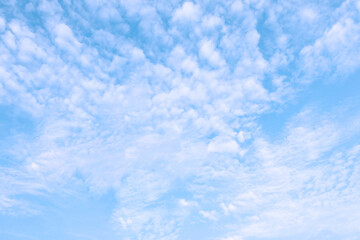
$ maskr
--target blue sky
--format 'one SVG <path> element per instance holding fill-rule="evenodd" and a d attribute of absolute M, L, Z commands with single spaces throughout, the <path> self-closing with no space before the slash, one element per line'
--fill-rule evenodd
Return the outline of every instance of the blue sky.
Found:
<path fill-rule="evenodd" d="M 110 240 L 196 240 L 360 239 L 360 0 L 287 1 L 243 0 L 154 1 L 134 0 L 44 0 L 22 1 L 0 1 L 0 239 L 9 240 L 27 239 Z"/>

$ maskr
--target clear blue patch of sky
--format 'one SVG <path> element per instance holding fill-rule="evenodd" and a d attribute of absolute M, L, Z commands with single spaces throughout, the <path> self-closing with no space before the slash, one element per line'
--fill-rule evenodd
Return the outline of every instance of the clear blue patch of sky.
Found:
<path fill-rule="evenodd" d="M 35 201 L 37 205 L 41 205 L 41 212 L 36 215 L 14 215 L 0 214 L 0 239 L 13 240 L 27 239 L 48 240 L 82 240 L 99 240 L 108 239 L 106 240 L 118 239 L 116 232 L 112 227 L 111 220 L 114 207 L 115 209 L 116 201 L 113 192 L 109 191 L 108 193 L 101 196 L 97 196 L 85 194 L 74 196 L 40 196 L 34 197 L 26 196 L 27 200 Z"/>
<path fill-rule="evenodd" d="M 271 138 L 275 138 L 282 134 L 286 123 L 296 114 L 297 114 L 307 107 L 315 107 L 325 113 L 336 109 L 336 108 L 341 106 L 346 107 L 350 105 L 360 106 L 360 100 L 359 92 L 360 88 L 360 69 L 349 76 L 344 76 L 344 79 L 337 79 L 337 81 L 318 80 L 313 83 L 297 94 L 296 98 L 284 105 L 280 107 L 276 110 L 270 113 L 266 113 L 260 116 L 259 119 L 260 124 L 264 133 Z"/>

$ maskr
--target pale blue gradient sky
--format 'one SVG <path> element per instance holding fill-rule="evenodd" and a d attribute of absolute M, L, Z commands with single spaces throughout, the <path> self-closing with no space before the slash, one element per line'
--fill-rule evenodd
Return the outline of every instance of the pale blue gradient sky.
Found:
<path fill-rule="evenodd" d="M 328 1 L 201 0 L 197 1 L 91 0 L 40 0 L 20 1 L 0 1 L 0 239 L 8 240 L 23 239 L 45 240 L 52 239 L 125 240 L 129 239 L 160 240 L 187 240 L 354 239 L 360 238 L 360 78 L 360 0 Z"/>

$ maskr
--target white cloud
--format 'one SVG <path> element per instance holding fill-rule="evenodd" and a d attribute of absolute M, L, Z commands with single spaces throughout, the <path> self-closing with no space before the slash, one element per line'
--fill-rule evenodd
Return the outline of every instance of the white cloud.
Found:
<path fill-rule="evenodd" d="M 33 57 L 40 59 L 44 59 L 48 56 L 46 56 L 46 52 L 38 46 L 35 42 L 28 38 L 23 38 L 20 40 L 19 47 L 19 59 L 25 61 L 29 62 L 29 61 L 33 60 Z"/>
<path fill-rule="evenodd" d="M 174 11 L 173 15 L 173 19 L 174 21 L 185 22 L 190 22 L 197 21 L 200 19 L 201 15 L 201 11 L 200 6 L 196 5 L 192 2 L 186 1 L 188 2 L 184 2 L 182 6 Z"/>
<path fill-rule="evenodd" d="M 139 13 L 140 12 L 142 7 L 146 6 L 146 5 L 145 1 L 141 0 L 122 0 L 120 1 L 122 5 L 124 7 L 130 15 L 134 15 Z M 90 2 L 92 2 L 91 0 Z"/>
<path fill-rule="evenodd" d="M 233 2 L 231 6 L 231 10 L 235 12 L 240 12 L 242 11 L 244 7 L 242 2 L 241 0 L 237 0 Z"/>
<path fill-rule="evenodd" d="M 226 63 L 225 62 L 223 58 L 222 58 L 220 54 L 216 49 L 214 43 L 210 40 L 205 40 L 199 43 L 199 56 L 207 60 L 211 66 L 217 67 L 222 66 Z"/>
<path fill-rule="evenodd" d="M 135 61 L 136 62 L 145 60 L 145 56 L 142 50 L 138 48 L 136 48 L 136 47 L 132 49 L 131 52 L 131 60 Z"/>
<path fill-rule="evenodd" d="M 357 43 L 359 42 L 360 36 L 360 26 L 350 18 L 343 18 L 332 26 L 329 30 L 327 30 L 321 38 L 317 39 L 313 45 L 307 46 L 300 51 L 303 58 L 304 69 L 308 74 L 305 81 L 310 81 L 309 78 L 318 75 L 319 70 L 327 72 L 333 72 L 337 75 L 343 73 L 347 73 L 358 66 L 359 60 L 359 54 L 360 50 Z"/>
<path fill-rule="evenodd" d="M 55 41 L 58 46 L 62 49 L 70 52 L 73 54 L 77 54 L 80 48 L 81 48 L 81 44 L 75 37 L 72 31 L 66 24 L 62 23 L 61 23 L 56 26 L 54 30 L 55 36 Z"/>
<path fill-rule="evenodd" d="M 0 33 L 4 32 L 6 27 L 6 22 L 4 18 L 0 17 Z"/>
<path fill-rule="evenodd" d="M 355 234 L 357 231 L 349 218 L 347 222 L 341 217 L 351 208 L 358 208 L 355 200 L 360 192 L 354 189 L 349 180 L 360 173 L 349 173 L 348 167 L 352 169 L 356 168 L 351 160 L 352 152 L 357 152 L 357 146 L 351 147 L 346 150 L 334 151 L 335 146 L 358 133 L 350 133 L 346 124 L 340 118 L 335 121 L 333 117 L 326 115 L 320 122 L 317 113 L 306 111 L 293 119 L 289 125 L 288 131 L 281 141 L 274 143 L 270 143 L 263 140 L 256 140 L 254 154 L 260 167 L 254 172 L 239 168 L 237 174 L 241 175 L 233 184 L 233 194 L 223 196 L 226 201 L 219 203 L 225 215 L 238 216 L 240 221 L 247 222 L 241 227 L 235 226 L 233 236 L 267 238 L 296 236 L 305 232 L 311 236 L 317 236 L 320 224 L 324 228 L 338 233 L 342 231 L 343 227 L 348 226 L 347 233 Z M 338 197 L 344 193 L 349 194 L 347 200 Z M 245 188 L 239 187 L 243 181 L 250 183 Z M 331 214 L 333 221 L 326 221 Z M 349 207 L 345 207 L 343 200 L 346 201 Z M 354 118 L 349 122 L 359 122 Z M 330 123 L 327 120 L 332 118 L 334 122 Z M 318 119 L 318 123 L 314 123 L 314 119 Z M 251 156 L 247 155 L 247 159 L 251 160 Z M 336 213 L 332 209 L 339 209 Z M 232 175 L 230 170 L 227 175 Z M 357 214 L 352 215 L 355 219 Z M 234 180 L 233 176 L 228 178 Z"/>
<path fill-rule="evenodd" d="M 241 131 L 237 134 L 237 138 L 240 143 L 242 143 L 246 140 L 245 136 L 245 133 L 242 131 Z"/>
<path fill-rule="evenodd" d="M 7 31 L 2 37 L 3 40 L 7 46 L 8 47 L 13 50 L 15 50 L 17 48 L 17 44 L 16 43 L 14 33 L 13 35 L 11 31 Z"/>
<path fill-rule="evenodd" d="M 200 210 L 199 212 L 203 217 L 213 221 L 217 220 L 217 216 L 216 218 L 217 212 L 214 210 L 210 211 L 206 211 Z"/>
<path fill-rule="evenodd" d="M 9 27 L 14 34 L 19 38 L 25 37 L 34 38 L 35 36 L 33 32 L 25 25 L 26 24 L 20 21 L 14 20 L 9 23 Z"/>
<path fill-rule="evenodd" d="M 202 26 L 205 28 L 210 29 L 223 25 L 223 19 L 217 16 L 211 15 L 209 16 L 205 16 L 202 21 Z"/>
<path fill-rule="evenodd" d="M 237 207 L 232 204 L 231 203 L 227 205 L 223 203 L 220 204 L 220 205 L 223 210 L 225 215 L 229 215 L 228 214 L 237 210 Z"/>
<path fill-rule="evenodd" d="M 194 207 L 198 206 L 197 202 L 193 201 L 191 201 L 184 199 L 180 199 L 179 201 L 179 205 L 183 207 L 189 208 L 190 207 Z"/>
<path fill-rule="evenodd" d="M 315 13 L 314 9 L 308 8 L 304 8 L 300 10 L 300 15 L 301 19 L 305 21 L 312 22 L 316 20 L 318 16 L 316 12 Z"/>
<path fill-rule="evenodd" d="M 208 146 L 208 150 L 209 152 L 226 153 L 236 153 L 240 154 L 241 151 L 239 146 L 236 141 L 230 138 L 226 137 L 219 137 L 221 136 L 217 137 L 210 142 Z"/>
<path fill-rule="evenodd" d="M 267 98 L 267 92 L 260 82 L 253 78 L 247 78 L 242 81 L 243 85 L 244 92 L 247 96 L 249 99 L 260 100 L 266 100 Z"/>

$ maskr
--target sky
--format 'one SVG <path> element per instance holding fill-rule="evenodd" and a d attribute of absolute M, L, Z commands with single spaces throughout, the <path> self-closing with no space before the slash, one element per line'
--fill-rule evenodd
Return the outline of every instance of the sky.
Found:
<path fill-rule="evenodd" d="M 0 0 L 0 239 L 5 240 L 224 240 L 311 240 L 315 239 L 344 240 L 360 240 L 360 0 L 148 0 Z"/>

